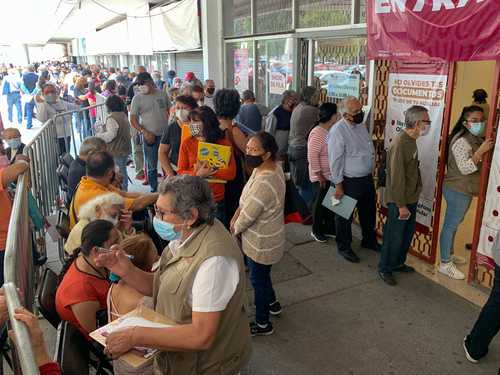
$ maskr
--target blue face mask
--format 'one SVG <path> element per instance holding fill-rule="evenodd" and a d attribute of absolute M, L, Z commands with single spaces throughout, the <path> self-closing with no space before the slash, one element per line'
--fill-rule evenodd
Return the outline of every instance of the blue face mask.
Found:
<path fill-rule="evenodd" d="M 153 226 L 157 234 L 164 240 L 168 241 L 172 241 L 180 238 L 182 233 L 175 231 L 174 226 L 173 224 L 166 222 L 165 222 L 161 220 L 156 217 L 154 217 L 153 222 Z"/>
<path fill-rule="evenodd" d="M 474 122 L 470 124 L 470 128 L 469 129 L 470 133 L 474 135 L 475 136 L 482 136 L 484 133 L 484 129 L 485 123 L 483 122 Z"/>
<path fill-rule="evenodd" d="M 15 138 L 7 139 L 6 142 L 9 147 L 13 149 L 17 149 L 20 147 L 21 143 L 21 139 L 17 137 Z"/>

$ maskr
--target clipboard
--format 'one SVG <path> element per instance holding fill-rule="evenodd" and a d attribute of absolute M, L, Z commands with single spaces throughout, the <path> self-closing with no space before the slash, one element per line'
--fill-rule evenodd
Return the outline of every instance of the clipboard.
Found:
<path fill-rule="evenodd" d="M 100 344 L 106 347 L 106 338 L 102 333 L 119 324 L 121 320 L 130 317 L 136 317 L 143 318 L 151 322 L 164 324 L 170 326 L 174 325 L 174 323 L 166 317 L 142 305 L 140 305 L 135 309 L 110 323 L 90 333 L 89 336 Z M 131 350 L 120 357 L 120 359 L 126 362 L 131 366 L 135 368 L 139 368 L 148 362 L 153 360 L 154 355 L 158 354 L 158 350 L 156 350 L 151 354 L 145 354 L 135 350 Z"/>
<path fill-rule="evenodd" d="M 342 217 L 347 220 L 350 218 L 357 204 L 357 200 L 345 194 L 340 200 L 335 200 L 335 187 L 331 186 L 330 187 L 322 203 L 322 205 L 330 210 L 336 214 Z"/>

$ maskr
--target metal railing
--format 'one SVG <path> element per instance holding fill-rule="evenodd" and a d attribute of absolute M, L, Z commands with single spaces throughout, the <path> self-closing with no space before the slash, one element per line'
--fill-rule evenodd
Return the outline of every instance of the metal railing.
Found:
<path fill-rule="evenodd" d="M 18 180 L 10 220 L 5 252 L 4 275 L 5 282 L 4 289 L 8 307 L 10 321 L 17 344 L 18 362 L 14 366 L 15 374 L 34 375 L 39 374 L 36 364 L 27 327 L 13 318 L 15 308 L 19 307 L 21 303 L 17 294 L 16 285 L 20 290 L 23 297 L 22 305 L 32 310 L 35 292 L 35 275 L 32 256 L 32 239 L 28 211 L 28 184 L 29 176 L 25 172 Z"/>
<path fill-rule="evenodd" d="M 72 152 L 75 157 L 78 153 L 79 143 L 72 121 L 73 113 L 78 115 L 92 108 L 96 108 L 97 118 L 104 122 L 105 118 L 104 103 L 95 106 L 83 108 L 79 110 L 60 113 L 45 123 L 40 131 L 31 142 L 26 145 L 23 153 L 30 158 L 30 169 L 18 178 L 11 214 L 6 244 L 4 267 L 5 292 L 9 313 L 10 322 L 17 342 L 18 355 L 14 364 L 15 374 L 32 375 L 40 374 L 36 364 L 27 327 L 13 318 L 15 308 L 23 305 L 31 311 L 35 300 L 36 280 L 32 251 L 33 231 L 30 224 L 28 194 L 30 190 L 43 215 L 47 217 L 55 213 L 61 204 L 59 183 L 56 170 L 59 162 L 60 148 L 57 132 L 58 121 L 63 121 L 64 125 L 71 127 L 71 135 L 70 144 L 65 144 L 68 152 L 73 144 Z M 19 300 L 16 287 L 21 291 L 22 301 Z M 39 235 L 45 238 L 46 234 L 42 231 Z"/>

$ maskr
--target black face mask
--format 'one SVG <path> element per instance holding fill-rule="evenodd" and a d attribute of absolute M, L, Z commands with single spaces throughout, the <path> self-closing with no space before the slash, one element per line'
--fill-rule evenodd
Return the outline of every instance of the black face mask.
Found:
<path fill-rule="evenodd" d="M 352 116 L 352 121 L 356 124 L 361 124 L 363 121 L 364 117 L 364 113 L 365 112 L 361 111 L 355 115 Z"/>
<path fill-rule="evenodd" d="M 213 95 L 215 91 L 215 88 L 207 88 L 207 93 L 211 95 Z"/>
<path fill-rule="evenodd" d="M 247 165 L 252 168 L 256 168 L 260 166 L 264 161 L 262 157 L 262 155 L 250 155 L 246 154 L 245 156 L 245 160 Z"/>

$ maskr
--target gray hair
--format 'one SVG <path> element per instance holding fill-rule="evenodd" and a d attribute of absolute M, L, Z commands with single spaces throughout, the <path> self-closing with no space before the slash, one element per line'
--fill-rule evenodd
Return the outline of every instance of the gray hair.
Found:
<path fill-rule="evenodd" d="M 291 98 L 298 99 L 298 94 L 293 90 L 285 90 L 282 95 L 282 104 L 284 104 L 284 102 Z"/>
<path fill-rule="evenodd" d="M 417 122 L 422 120 L 423 115 L 429 111 L 424 107 L 418 105 L 414 105 L 406 110 L 405 113 L 405 128 L 410 129 L 416 128 L 415 127 Z"/>
<path fill-rule="evenodd" d="M 80 209 L 78 216 L 79 220 L 85 220 L 92 221 L 96 220 L 96 208 L 99 207 L 104 210 L 113 206 L 116 205 L 124 206 L 124 198 L 116 193 L 108 193 L 100 195 L 84 204 Z"/>
<path fill-rule="evenodd" d="M 343 98 L 340 104 L 339 112 L 342 114 L 347 113 L 347 104 L 352 101 L 359 101 L 359 99 L 353 96 L 348 96 L 344 98 Z"/>
<path fill-rule="evenodd" d="M 160 195 L 172 194 L 173 198 L 173 207 L 183 219 L 188 219 L 192 218 L 191 209 L 196 208 L 198 211 L 198 219 L 191 227 L 196 227 L 207 222 L 210 226 L 214 223 L 216 208 L 216 204 L 213 198 L 212 193 L 206 180 L 198 176 L 184 175 L 179 175 L 167 179 L 160 185 L 158 190 Z"/>
<path fill-rule="evenodd" d="M 79 154 L 81 156 L 86 156 L 94 152 L 101 151 L 105 151 L 106 149 L 106 145 L 105 141 L 100 138 L 96 137 L 87 137 L 82 143 L 80 147 Z"/>
<path fill-rule="evenodd" d="M 300 97 L 301 101 L 302 101 L 309 105 L 312 105 L 312 98 L 316 95 L 318 91 L 317 88 L 316 88 L 312 86 L 306 86 L 302 91 Z"/>
<path fill-rule="evenodd" d="M 242 94 L 242 99 L 245 101 L 252 100 L 256 100 L 254 92 L 251 90 L 244 90 Z"/>

